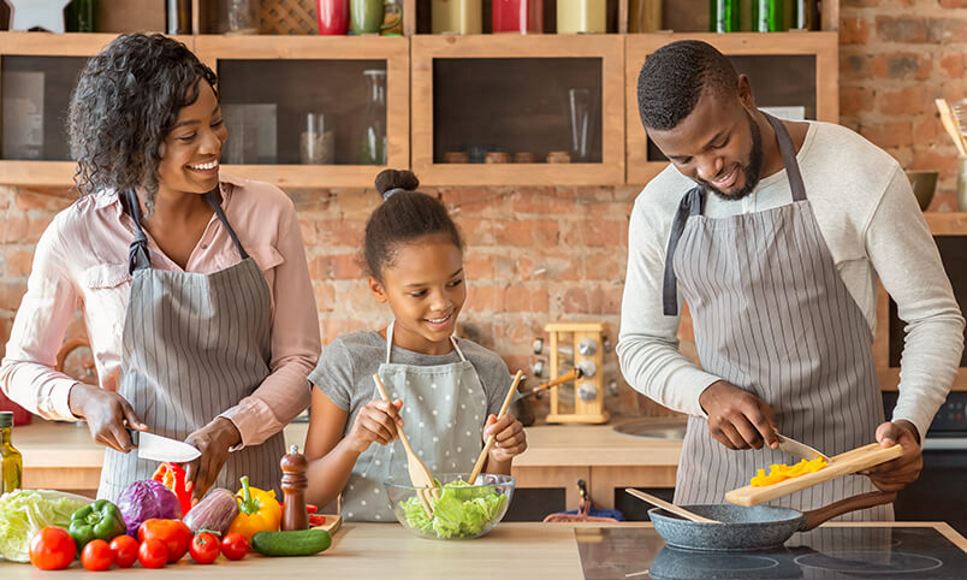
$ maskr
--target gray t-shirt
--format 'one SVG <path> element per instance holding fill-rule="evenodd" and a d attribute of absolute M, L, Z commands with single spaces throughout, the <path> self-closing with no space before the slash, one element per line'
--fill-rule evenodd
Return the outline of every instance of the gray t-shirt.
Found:
<path fill-rule="evenodd" d="M 341 336 L 325 347 L 315 368 L 309 376 L 309 381 L 321 390 L 336 405 L 349 412 L 344 434 L 349 432 L 360 410 L 373 399 L 374 391 L 373 375 L 385 360 L 386 341 L 377 331 L 360 331 Z M 474 366 L 487 397 L 488 413 L 497 415 L 513 379 L 506 365 L 499 355 L 469 340 L 457 338 L 457 343 L 468 361 Z M 455 350 L 445 355 L 426 355 L 394 346 L 391 353 L 393 363 L 420 366 L 431 366 L 457 362 L 461 359 Z"/>

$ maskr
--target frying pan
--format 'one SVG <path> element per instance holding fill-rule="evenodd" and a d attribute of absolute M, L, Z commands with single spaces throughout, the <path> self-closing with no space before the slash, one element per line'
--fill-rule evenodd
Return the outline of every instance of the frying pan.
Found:
<path fill-rule="evenodd" d="M 656 530 L 671 546 L 683 549 L 707 551 L 749 551 L 769 549 L 780 546 L 795 533 L 808 531 L 835 517 L 854 511 L 893 502 L 897 494 L 877 491 L 856 495 L 804 513 L 794 509 L 761 505 L 745 507 L 728 504 L 715 504 L 683 506 L 688 510 L 721 523 L 702 523 L 685 520 L 671 514 L 660 508 L 652 508 L 648 512 Z"/>

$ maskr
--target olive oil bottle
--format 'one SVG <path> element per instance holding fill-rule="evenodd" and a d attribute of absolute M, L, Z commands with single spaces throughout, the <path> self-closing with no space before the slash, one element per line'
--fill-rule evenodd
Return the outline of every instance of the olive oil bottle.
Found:
<path fill-rule="evenodd" d="M 13 447 L 12 442 L 13 412 L 0 412 L 0 493 L 5 493 L 21 488 L 22 478 L 22 457 L 20 452 Z"/>

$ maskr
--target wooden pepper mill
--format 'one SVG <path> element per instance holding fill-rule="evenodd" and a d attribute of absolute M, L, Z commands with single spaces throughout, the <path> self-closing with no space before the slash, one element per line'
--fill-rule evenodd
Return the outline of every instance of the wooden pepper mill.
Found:
<path fill-rule="evenodd" d="M 283 531 L 308 529 L 308 516 L 305 499 L 305 492 L 308 482 L 306 474 L 308 463 L 304 455 L 300 453 L 297 445 L 292 445 L 288 454 L 284 455 L 280 463 L 283 474 L 281 481 L 281 487 L 284 497 L 284 508 L 281 525 Z"/>

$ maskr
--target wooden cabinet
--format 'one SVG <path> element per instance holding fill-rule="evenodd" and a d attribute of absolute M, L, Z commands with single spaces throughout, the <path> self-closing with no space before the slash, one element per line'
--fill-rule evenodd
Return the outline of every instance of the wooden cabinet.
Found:
<path fill-rule="evenodd" d="M 229 141 L 223 151 L 224 170 L 234 175 L 271 182 L 284 187 L 371 187 L 376 174 L 384 167 L 409 167 L 409 80 L 408 41 L 400 37 L 196 36 L 195 49 L 198 56 L 218 73 L 220 98 L 229 128 Z M 328 138 L 319 145 L 327 149 L 327 159 L 323 164 L 305 156 L 309 113 L 322 120 L 315 130 Z"/>
<path fill-rule="evenodd" d="M 747 33 L 713 34 L 650 34 L 628 35 L 626 43 L 626 119 L 628 183 L 645 183 L 664 169 L 668 163 L 660 151 L 649 142 L 640 122 L 637 101 L 637 83 L 640 70 L 647 56 L 662 46 L 678 40 L 693 39 L 708 42 L 731 58 L 738 72 L 749 75 L 757 105 L 761 107 L 801 107 L 805 118 L 837 123 L 839 114 L 838 71 L 838 34 L 831 32 L 788 32 L 763 34 Z"/>
<path fill-rule="evenodd" d="M 426 185 L 576 185 L 619 184 L 624 182 L 623 97 L 621 93 L 623 38 L 611 35 L 563 36 L 496 35 L 492 36 L 417 36 L 412 39 L 413 169 Z M 556 163 L 564 158 L 570 162 Z"/>

